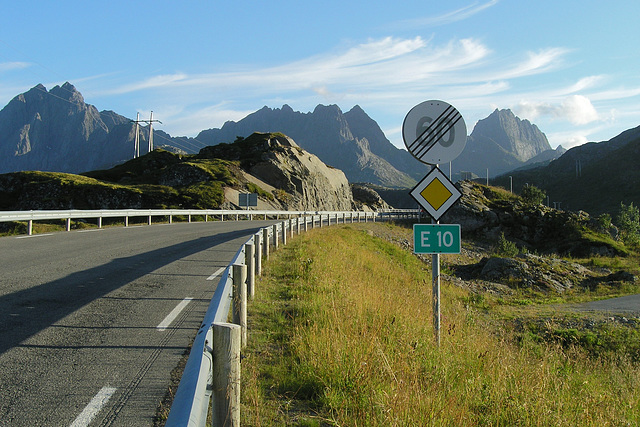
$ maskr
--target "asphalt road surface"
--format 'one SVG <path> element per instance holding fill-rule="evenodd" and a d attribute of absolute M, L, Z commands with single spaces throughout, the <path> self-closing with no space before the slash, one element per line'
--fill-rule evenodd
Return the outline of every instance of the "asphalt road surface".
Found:
<path fill-rule="evenodd" d="M 196 333 L 219 279 L 215 274 L 228 264 L 242 244 L 261 227 L 274 222 L 225 221 L 103 229 L 84 232 L 75 231 L 0 239 L 0 426 L 150 426 L 158 405 L 168 388 L 171 370 L 175 367 Z"/>
<path fill-rule="evenodd" d="M 596 311 L 629 316 L 640 316 L 640 295 L 630 295 L 627 296 L 585 303 L 578 306 L 579 309 L 585 311 Z"/>

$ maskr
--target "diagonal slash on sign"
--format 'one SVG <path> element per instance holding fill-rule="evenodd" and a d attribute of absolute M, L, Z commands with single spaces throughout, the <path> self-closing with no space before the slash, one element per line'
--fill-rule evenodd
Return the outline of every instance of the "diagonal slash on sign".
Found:
<path fill-rule="evenodd" d="M 424 130 L 408 148 L 413 152 L 413 149 L 417 147 L 418 151 L 414 155 L 418 158 L 422 157 L 427 152 L 436 144 L 438 140 L 444 136 L 449 130 L 453 128 L 462 117 L 458 111 L 451 106 L 448 106 L 432 124 Z M 422 147 L 421 144 L 426 142 Z"/>

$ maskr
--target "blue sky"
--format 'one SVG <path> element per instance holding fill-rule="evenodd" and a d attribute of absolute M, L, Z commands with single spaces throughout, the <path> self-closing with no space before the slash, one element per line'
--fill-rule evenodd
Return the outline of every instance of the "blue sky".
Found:
<path fill-rule="evenodd" d="M 68 80 L 99 110 L 111 110 L 133 119 L 138 111 L 147 119 L 151 110 L 162 123 L 153 126 L 175 136 L 196 136 L 200 130 L 222 126 L 226 120 L 238 120 L 264 106 L 279 108 L 286 103 L 296 111 L 309 112 L 318 104 L 337 104 L 345 112 L 358 104 L 379 124 L 392 143 L 403 148 L 401 124 L 408 111 L 423 100 L 440 99 L 453 105 L 462 113 L 470 133 L 475 123 L 496 109 L 510 108 L 519 118 L 530 120 L 546 134 L 553 148 L 560 144 L 567 148 L 590 141 L 608 140 L 627 129 L 640 125 L 640 29 L 640 4 L 637 0 L 573 1 L 470 0 L 382 2 L 362 1 L 192 1 L 91 1 L 6 1 L 0 19 L 0 108 L 15 96 L 42 82 L 49 89 Z"/>

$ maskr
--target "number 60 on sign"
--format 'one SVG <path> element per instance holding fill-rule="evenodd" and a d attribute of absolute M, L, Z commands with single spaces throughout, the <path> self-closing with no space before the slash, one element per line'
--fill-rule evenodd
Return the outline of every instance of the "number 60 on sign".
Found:
<path fill-rule="evenodd" d="M 414 224 L 413 228 L 414 242 L 414 253 L 419 254 L 456 254 L 460 253 L 461 249 L 460 225 L 456 224 Z"/>

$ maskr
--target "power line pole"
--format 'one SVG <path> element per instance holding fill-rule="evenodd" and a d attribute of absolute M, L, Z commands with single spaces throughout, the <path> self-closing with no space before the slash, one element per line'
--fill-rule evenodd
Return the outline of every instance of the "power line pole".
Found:
<path fill-rule="evenodd" d="M 150 118 L 148 121 L 144 121 L 149 124 L 149 153 L 153 151 L 154 147 L 153 146 L 153 130 L 152 123 L 155 122 L 162 123 L 161 121 L 153 119 L 153 111 L 151 111 L 150 114 Z"/>
<path fill-rule="evenodd" d="M 139 115 L 140 117 L 140 113 L 137 113 L 137 117 L 135 121 L 130 121 L 136 124 L 135 128 L 134 149 L 134 154 L 133 158 L 137 158 L 140 156 L 139 151 L 139 125 L 141 122 L 145 122 L 147 121 L 140 120 Z"/>

